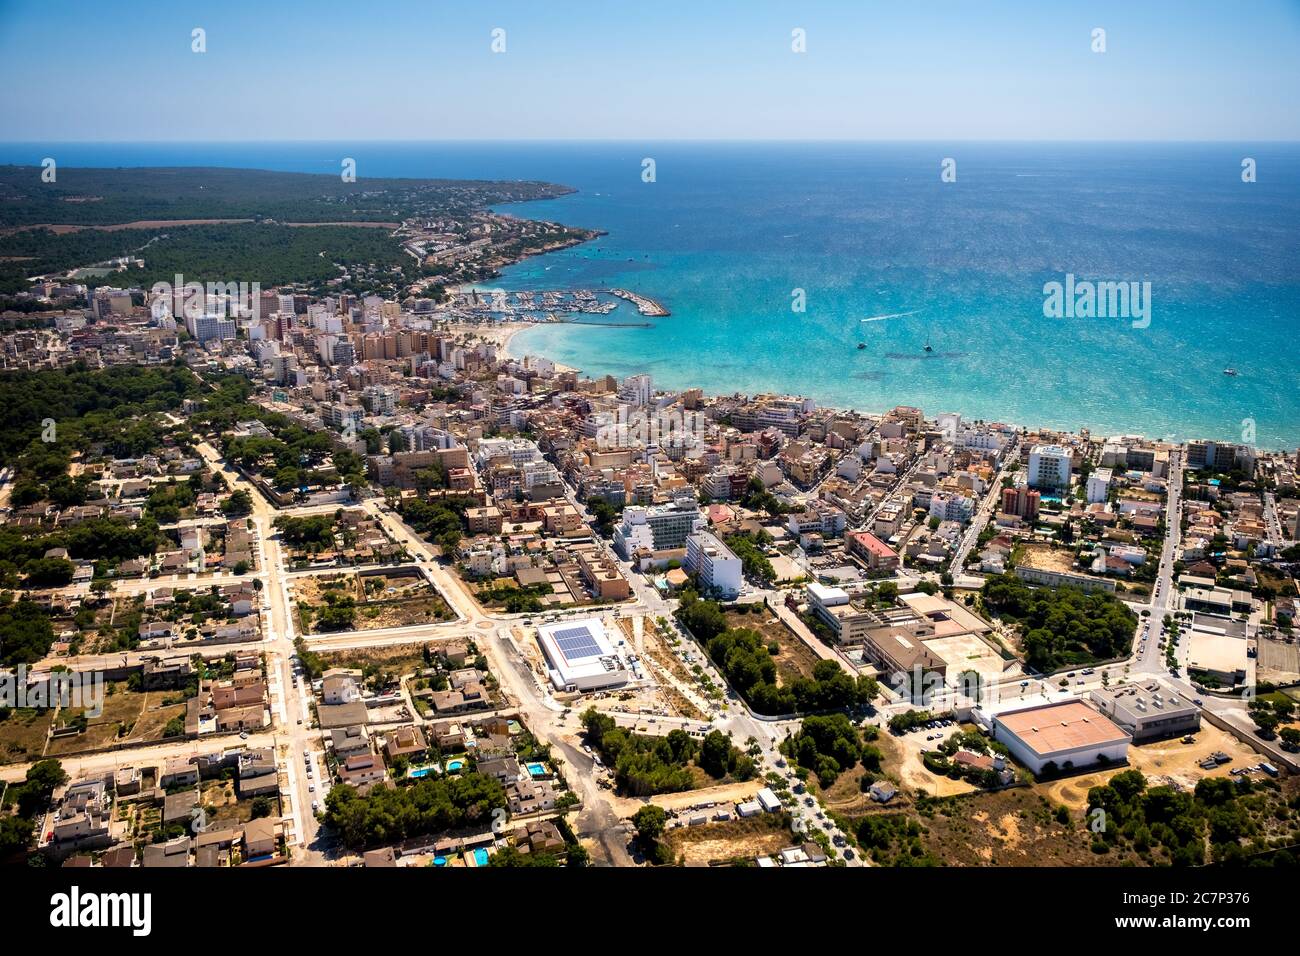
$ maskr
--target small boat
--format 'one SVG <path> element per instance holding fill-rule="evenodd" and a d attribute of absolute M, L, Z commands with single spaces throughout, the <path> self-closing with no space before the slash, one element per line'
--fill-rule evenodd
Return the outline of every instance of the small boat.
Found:
<path fill-rule="evenodd" d="M 924 352 L 929 353 L 933 351 L 932 347 L 927 336 L 926 342 L 924 343 L 923 350 Z"/>
<path fill-rule="evenodd" d="M 866 343 L 864 342 L 859 342 L 856 347 L 860 350 L 864 350 L 866 347 Z"/>
<path fill-rule="evenodd" d="M 1236 376 L 1239 374 L 1237 369 L 1230 367 L 1223 369 L 1223 374 L 1230 376 Z"/>

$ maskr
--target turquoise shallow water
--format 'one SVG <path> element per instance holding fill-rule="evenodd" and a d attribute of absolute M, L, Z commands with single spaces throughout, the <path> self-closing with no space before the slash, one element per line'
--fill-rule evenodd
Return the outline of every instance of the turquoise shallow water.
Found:
<path fill-rule="evenodd" d="M 957 144 L 260 143 L 256 144 L 60 144 L 61 163 L 84 165 L 224 165 L 335 173 L 341 155 L 356 157 L 360 174 L 545 179 L 577 187 L 576 195 L 506 210 L 608 231 L 599 241 L 515 265 L 494 284 L 510 289 L 624 286 L 662 300 L 674 313 L 645 330 L 559 325 L 532 329 L 513 340 L 513 352 L 538 351 L 592 374 L 650 371 L 664 387 L 699 385 L 711 392 L 776 390 L 809 394 L 823 403 L 876 411 L 900 404 L 1026 424 L 1174 437 L 1241 438 L 1244 419 L 1253 422 L 1257 443 L 1268 448 L 1300 445 L 1300 380 L 1295 361 L 1300 289 L 1300 148 L 1293 144 Z M 1044 319 L 1042 285 L 1070 273 L 1084 279 L 1152 282 L 1150 327 L 1134 329 L 1127 319 Z M 39 162 L 46 146 L 0 144 L 0 161 Z M 1258 160 L 1258 183 L 1242 184 L 1239 164 L 1246 155 Z M 940 162 L 948 156 L 957 161 L 957 182 L 940 183 Z M 656 159 L 656 183 L 641 182 L 642 159 Z M 806 312 L 790 310 L 794 289 L 805 290 Z M 634 308 L 622 306 L 612 318 L 638 322 Z"/>

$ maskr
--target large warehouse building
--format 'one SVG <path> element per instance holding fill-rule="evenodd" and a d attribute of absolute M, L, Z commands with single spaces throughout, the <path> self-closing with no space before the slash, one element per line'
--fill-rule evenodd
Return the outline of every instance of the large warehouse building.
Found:
<path fill-rule="evenodd" d="M 1079 701 L 1071 700 L 1000 713 L 991 718 L 995 738 L 1007 746 L 1014 758 L 1039 776 L 1049 763 L 1060 769 L 1080 768 L 1101 762 L 1117 763 L 1125 761 L 1131 736 L 1101 713 Z"/>
<path fill-rule="evenodd" d="M 622 686 L 628 681 L 628 673 L 622 660 L 612 647 L 601 621 L 597 618 L 548 623 L 538 628 L 538 640 L 549 665 L 549 676 L 554 686 L 561 691 L 590 691 Z"/>

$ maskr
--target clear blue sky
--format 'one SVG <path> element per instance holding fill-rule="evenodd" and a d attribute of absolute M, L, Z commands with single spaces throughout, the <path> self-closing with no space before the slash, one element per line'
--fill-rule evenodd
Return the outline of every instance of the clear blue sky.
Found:
<path fill-rule="evenodd" d="M 1083 3 L 1058 0 L 765 2 L 761 0 L 525 0 L 521 2 L 446 0 L 210 0 L 115 2 L 111 0 L 0 0 L 0 138 L 10 140 L 541 139 L 798 139 L 1299 140 L 1300 129 L 1300 0 L 1155 0 Z M 807 30 L 807 54 L 791 53 L 791 29 Z M 191 30 L 206 29 L 207 53 L 191 53 Z M 507 53 L 491 53 L 491 30 L 505 29 Z M 1107 53 L 1090 51 L 1094 27 L 1106 29 Z"/>

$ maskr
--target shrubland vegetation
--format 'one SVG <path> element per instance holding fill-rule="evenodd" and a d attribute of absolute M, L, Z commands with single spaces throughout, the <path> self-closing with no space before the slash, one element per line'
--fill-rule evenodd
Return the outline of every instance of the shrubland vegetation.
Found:
<path fill-rule="evenodd" d="M 580 715 L 588 742 L 599 752 L 613 771 L 619 792 L 634 796 L 643 796 L 694 789 L 698 779 L 691 769 L 694 765 L 716 780 L 752 778 L 756 770 L 753 759 L 736 748 L 725 734 L 715 729 L 700 742 L 682 730 L 673 730 L 662 738 L 638 735 L 616 726 L 614 718 L 590 708 Z"/>
<path fill-rule="evenodd" d="M 677 616 L 700 643 L 730 683 L 756 711 L 766 714 L 779 714 L 852 709 L 867 704 L 877 691 L 876 683 L 868 677 L 853 678 L 834 661 L 817 661 L 811 677 L 800 677 L 778 686 L 774 650 L 757 630 L 746 628 L 729 628 L 720 604 L 700 598 L 692 592 L 685 592 Z"/>

